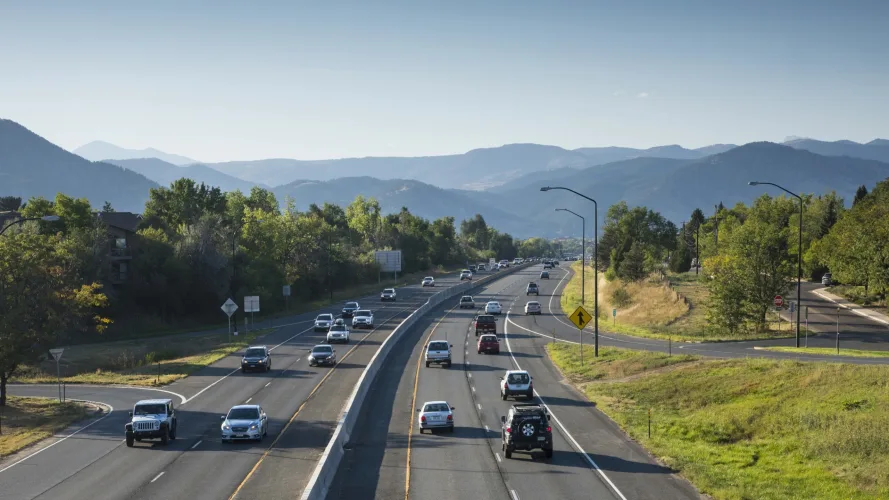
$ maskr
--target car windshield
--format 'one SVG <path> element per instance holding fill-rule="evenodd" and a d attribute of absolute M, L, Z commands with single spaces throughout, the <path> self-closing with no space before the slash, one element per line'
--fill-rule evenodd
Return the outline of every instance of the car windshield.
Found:
<path fill-rule="evenodd" d="M 255 420 L 259 418 L 259 413 L 258 409 L 254 408 L 235 408 L 231 409 L 227 418 L 230 420 Z"/>
<path fill-rule="evenodd" d="M 165 404 L 145 404 L 135 406 L 134 411 L 134 415 L 142 415 L 161 414 L 165 414 Z"/>
<path fill-rule="evenodd" d="M 498 341 L 496 336 L 492 335 L 484 335 L 479 338 L 483 342 L 496 342 Z"/>
<path fill-rule="evenodd" d="M 478 319 L 478 321 L 483 322 L 493 322 L 495 321 L 494 316 L 479 316 Z"/>
<path fill-rule="evenodd" d="M 445 403 L 429 403 L 431 404 L 426 404 L 423 411 L 426 412 L 447 412 L 450 410 L 449 406 Z"/>
<path fill-rule="evenodd" d="M 251 348 L 246 350 L 245 357 L 264 357 L 265 355 L 265 350 L 261 348 Z"/>
<path fill-rule="evenodd" d="M 444 351 L 448 350 L 448 344 L 445 342 L 431 342 L 429 345 L 429 350 L 438 351 Z"/>
<path fill-rule="evenodd" d="M 533 307 L 538 307 L 540 306 L 539 302 L 528 302 L 528 306 Z"/>
<path fill-rule="evenodd" d="M 528 374 L 524 373 L 514 373 L 509 375 L 507 380 L 511 384 L 525 384 L 529 383 L 530 379 Z"/>
<path fill-rule="evenodd" d="M 345 325 L 333 325 L 330 329 L 330 331 L 345 331 L 346 329 Z"/>
<path fill-rule="evenodd" d="M 434 279 L 431 277 L 426 277 L 425 276 L 424 280 L 430 281 Z"/>
<path fill-rule="evenodd" d="M 385 288 L 384 293 L 390 294 L 395 293 L 395 290 L 393 289 L 386 289 Z"/>
<path fill-rule="evenodd" d="M 470 302 L 474 299 L 471 298 L 473 297 L 465 296 L 461 298 L 461 301 L 466 302 Z"/>
<path fill-rule="evenodd" d="M 328 354 L 332 353 L 332 347 L 328 346 L 318 346 L 314 348 L 313 349 L 312 353 L 324 354 Z"/>
<path fill-rule="evenodd" d="M 345 307 L 348 308 L 356 309 L 358 308 L 358 304 L 355 302 L 349 302 L 345 304 Z"/>
<path fill-rule="evenodd" d="M 356 316 L 371 316 L 371 311 L 367 310 L 360 310 L 356 312 Z"/>
<path fill-rule="evenodd" d="M 494 307 L 501 305 L 497 302 L 490 302 L 489 301 L 488 306 L 496 306 Z"/>
<path fill-rule="evenodd" d="M 317 317 L 317 320 L 324 321 L 332 321 L 333 318 L 331 314 L 322 314 Z"/>

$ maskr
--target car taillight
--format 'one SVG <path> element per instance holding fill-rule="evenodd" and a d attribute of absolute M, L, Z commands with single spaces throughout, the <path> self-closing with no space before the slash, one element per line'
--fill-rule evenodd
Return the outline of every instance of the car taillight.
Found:
<path fill-rule="evenodd" d="M 425 416 L 421 416 L 421 422 L 426 422 L 426 418 Z"/>
<path fill-rule="evenodd" d="M 447 417 L 447 420 L 450 421 L 454 418 L 451 417 L 453 416 L 449 414 Z"/>
<path fill-rule="evenodd" d="M 509 427 L 508 426 L 505 430 L 505 431 L 507 434 L 511 433 L 511 428 Z"/>
<path fill-rule="evenodd" d="M 551 433 L 551 426 L 547 426 L 546 431 L 549 433 Z"/>

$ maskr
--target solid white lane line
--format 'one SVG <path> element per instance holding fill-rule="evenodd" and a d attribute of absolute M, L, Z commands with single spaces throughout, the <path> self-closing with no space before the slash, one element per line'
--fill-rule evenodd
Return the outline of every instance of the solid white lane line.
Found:
<path fill-rule="evenodd" d="M 158 479 L 166 472 L 162 471 L 150 481 L 152 483 L 158 480 Z"/>
<path fill-rule="evenodd" d="M 502 462 L 502 460 L 499 454 L 500 453 L 495 452 L 495 456 L 498 462 Z"/>
<path fill-rule="evenodd" d="M 481 412 L 482 408 L 482 405 L 479 403 L 477 403 L 477 407 L 479 411 L 480 410 Z"/>
<path fill-rule="evenodd" d="M 514 500 L 520 500 L 519 496 L 518 495 L 514 489 L 513 488 L 510 492 L 513 499 Z"/>
<path fill-rule="evenodd" d="M 628 500 L 623 494 L 598 465 L 579 444 L 557 417 L 536 389 L 535 388 L 534 393 L 549 413 L 555 423 L 561 428 L 564 435 L 574 447 L 581 455 L 594 469 L 606 483 L 621 500 Z M 512 350 L 508 332 L 509 318 L 507 314 L 507 321 L 504 327 L 504 335 L 506 342 L 508 351 L 515 366 L 520 370 L 522 369 L 514 355 Z"/>
<path fill-rule="evenodd" d="M 194 444 L 190 449 L 194 449 L 198 447 L 202 442 L 202 440 L 200 440 Z"/>
<path fill-rule="evenodd" d="M 245 403 L 246 404 L 250 404 L 248 403 L 252 400 L 252 396 L 251 398 L 248 398 Z"/>
<path fill-rule="evenodd" d="M 268 387 L 271 383 L 272 382 L 268 382 L 264 387 Z"/>

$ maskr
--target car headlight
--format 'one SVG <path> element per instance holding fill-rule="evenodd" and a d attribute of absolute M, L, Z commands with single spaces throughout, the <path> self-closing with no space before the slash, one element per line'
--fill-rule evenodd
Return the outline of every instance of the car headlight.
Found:
<path fill-rule="evenodd" d="M 259 365 L 260 364 L 264 364 L 265 361 L 263 360 L 258 360 Z"/>
<path fill-rule="evenodd" d="M 231 429 L 230 425 L 226 424 L 223 424 L 222 427 L 222 429 L 227 431 L 231 430 Z"/>
<path fill-rule="evenodd" d="M 257 423 L 256 425 L 255 423 L 250 426 L 250 430 L 256 430 L 258 428 Z"/>
<path fill-rule="evenodd" d="M 314 356 L 310 355 L 308 357 L 309 360 L 313 360 L 314 358 Z"/>

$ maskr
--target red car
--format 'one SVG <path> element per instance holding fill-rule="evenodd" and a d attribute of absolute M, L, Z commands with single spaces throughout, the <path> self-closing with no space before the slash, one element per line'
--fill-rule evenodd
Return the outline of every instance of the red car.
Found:
<path fill-rule="evenodd" d="M 498 338 L 496 334 L 484 334 L 479 337 L 477 347 L 478 354 L 484 353 L 489 354 L 499 354 L 500 350 L 500 346 Z"/>

